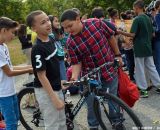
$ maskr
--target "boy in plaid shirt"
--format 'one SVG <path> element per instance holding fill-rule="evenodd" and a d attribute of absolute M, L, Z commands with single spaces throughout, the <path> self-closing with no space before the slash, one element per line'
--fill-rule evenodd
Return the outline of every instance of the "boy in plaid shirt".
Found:
<path fill-rule="evenodd" d="M 64 11 L 61 17 L 61 23 L 65 31 L 69 33 L 69 37 L 67 41 L 67 50 L 70 57 L 73 68 L 71 80 L 77 80 L 80 73 L 82 70 L 82 74 L 83 74 L 87 73 L 89 69 L 90 70 L 95 68 L 107 62 L 113 62 L 115 57 L 117 57 L 120 61 L 120 63 L 122 63 L 122 59 L 116 41 L 114 37 L 114 32 L 102 21 L 98 19 L 89 19 L 82 22 L 80 18 L 76 12 L 72 10 L 67 10 L 65 11 Z M 108 66 L 101 69 L 101 79 L 102 85 L 105 91 L 108 87 L 109 88 L 109 92 L 115 95 L 117 95 L 118 82 L 117 73 L 112 66 L 108 67 Z M 87 100 L 88 112 L 88 122 L 90 129 L 91 130 L 98 130 L 98 126 L 99 124 L 96 118 L 95 117 L 93 109 L 93 101 L 94 97 L 93 96 L 89 96 Z M 113 112 L 113 110 L 111 107 L 110 112 L 110 116 L 113 123 L 114 124 L 116 124 L 119 119 L 121 114 Z M 124 125 L 120 123 L 116 126 L 115 127 L 116 130 L 123 130 L 125 129 Z"/>

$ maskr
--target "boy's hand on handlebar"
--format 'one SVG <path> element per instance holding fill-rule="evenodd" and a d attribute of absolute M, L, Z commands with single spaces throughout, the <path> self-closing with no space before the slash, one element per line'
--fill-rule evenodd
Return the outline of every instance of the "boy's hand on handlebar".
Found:
<path fill-rule="evenodd" d="M 62 90 L 65 90 L 69 88 L 71 86 L 64 86 L 63 84 L 67 82 L 66 80 L 61 80 L 61 84 Z"/>
<path fill-rule="evenodd" d="M 119 66 L 123 66 L 123 64 L 124 64 L 121 56 L 114 58 L 117 59 L 119 63 Z"/>

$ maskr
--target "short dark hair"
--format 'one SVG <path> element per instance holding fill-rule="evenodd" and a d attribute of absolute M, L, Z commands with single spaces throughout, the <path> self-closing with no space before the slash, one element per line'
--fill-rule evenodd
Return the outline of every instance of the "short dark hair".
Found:
<path fill-rule="evenodd" d="M 18 22 L 12 20 L 12 19 L 5 17 L 0 17 L 0 30 L 3 28 L 9 29 L 18 27 L 19 23 L 18 25 Z"/>
<path fill-rule="evenodd" d="M 56 17 L 57 16 L 49 15 L 48 16 L 51 22 L 52 30 L 52 31 L 56 28 L 53 26 L 53 22 Z"/>
<path fill-rule="evenodd" d="M 142 0 L 136 0 L 133 4 L 134 8 L 135 6 L 141 9 L 144 9 L 145 5 L 144 1 Z"/>
<path fill-rule="evenodd" d="M 156 0 L 155 7 L 157 9 L 158 9 L 160 5 L 160 0 L 158 0 L 157 2 Z"/>
<path fill-rule="evenodd" d="M 72 8 L 73 12 L 74 10 L 80 17 L 81 13 L 80 10 L 77 8 Z"/>
<path fill-rule="evenodd" d="M 110 17 L 112 17 L 118 14 L 118 10 L 112 7 L 108 7 L 107 10 L 108 13 Z"/>
<path fill-rule="evenodd" d="M 39 15 L 43 13 L 44 13 L 44 12 L 40 10 L 35 10 L 37 11 L 33 11 L 29 14 L 28 15 L 26 19 L 27 27 L 28 25 L 31 29 L 32 25 L 33 27 L 34 21 L 35 16 Z"/>
<path fill-rule="evenodd" d="M 62 22 L 64 22 L 66 20 L 72 20 L 70 21 L 76 20 L 77 16 L 79 16 L 76 12 L 71 9 L 67 9 L 69 10 L 65 10 L 62 14 L 60 20 Z"/>
<path fill-rule="evenodd" d="M 122 11 L 120 15 L 123 20 L 127 20 L 127 14 L 123 12 Z"/>
<path fill-rule="evenodd" d="M 97 7 L 93 9 L 91 15 L 94 19 L 95 17 L 99 19 L 100 18 L 105 17 L 104 13 L 104 9 L 103 11 L 102 7 Z"/>
<path fill-rule="evenodd" d="M 27 26 L 24 24 L 20 24 L 20 26 L 18 30 L 18 35 L 19 37 L 26 36 L 27 32 Z"/>

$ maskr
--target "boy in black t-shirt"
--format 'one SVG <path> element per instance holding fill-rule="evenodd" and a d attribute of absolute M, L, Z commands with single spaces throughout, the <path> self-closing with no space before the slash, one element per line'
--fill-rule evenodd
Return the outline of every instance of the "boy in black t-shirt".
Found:
<path fill-rule="evenodd" d="M 26 19 L 28 25 L 33 31 L 37 33 L 37 39 L 36 43 L 33 47 L 31 56 L 33 69 L 34 71 L 35 79 L 34 84 L 35 82 L 35 92 L 37 100 L 38 100 L 41 111 L 43 114 L 45 126 L 45 130 L 66 130 L 66 119 L 65 117 L 63 95 L 61 89 L 60 73 L 59 64 L 58 60 L 55 55 L 57 50 L 54 44 L 54 40 L 49 38 L 48 35 L 52 32 L 51 23 L 47 15 L 42 11 L 38 10 L 39 11 L 34 11 L 30 13 L 27 17 L 27 21 Z"/>

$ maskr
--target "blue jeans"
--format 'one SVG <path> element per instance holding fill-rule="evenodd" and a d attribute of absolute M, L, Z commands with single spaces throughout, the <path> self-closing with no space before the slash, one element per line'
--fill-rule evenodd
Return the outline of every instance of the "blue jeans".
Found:
<path fill-rule="evenodd" d="M 66 76 L 66 71 L 65 64 L 64 60 L 60 60 L 59 62 L 60 68 L 60 76 L 61 80 L 66 80 L 67 79 Z"/>
<path fill-rule="evenodd" d="M 154 56 L 154 62 L 159 75 L 160 77 L 160 40 L 155 40 L 154 45 L 153 58 Z"/>
<path fill-rule="evenodd" d="M 88 123 L 90 128 L 97 128 L 99 124 L 95 116 L 93 107 L 94 95 L 93 93 L 93 95 L 89 95 L 86 102 L 87 102 L 88 116 L 87 115 Z M 105 91 L 106 91 L 108 87 L 109 89 L 109 93 L 112 93 L 113 95 L 117 95 L 118 85 L 118 77 L 114 77 L 114 79 L 112 81 L 108 82 L 107 82 L 104 80 L 102 80 L 102 87 L 104 90 Z M 111 119 L 113 123 L 118 121 L 122 115 L 119 113 L 115 113 L 114 109 L 115 111 L 115 109 L 119 111 L 119 107 L 115 105 L 113 105 L 113 104 L 110 100 L 109 102 L 109 113 L 110 119 Z"/>
<path fill-rule="evenodd" d="M 12 95 L 14 96 L 4 97 L 0 97 L 0 108 L 5 120 L 6 126 L 6 130 L 17 130 L 18 121 L 19 119 L 19 108 L 18 106 L 17 95 Z"/>

